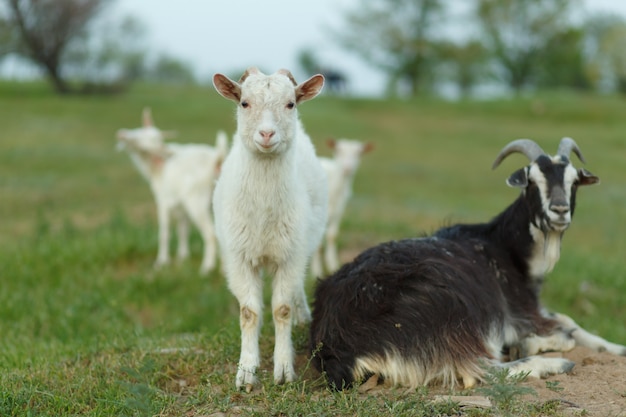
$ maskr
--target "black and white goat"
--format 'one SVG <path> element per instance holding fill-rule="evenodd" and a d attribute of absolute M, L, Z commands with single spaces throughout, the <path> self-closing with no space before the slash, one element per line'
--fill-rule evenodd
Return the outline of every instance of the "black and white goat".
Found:
<path fill-rule="evenodd" d="M 542 351 L 568 351 L 577 345 L 626 356 L 626 347 L 609 342 L 584 330 L 566 315 L 547 313 L 540 304 L 540 291 L 545 274 L 551 271 L 559 258 L 562 234 L 570 225 L 579 186 L 597 183 L 599 179 L 585 169 L 576 169 L 568 159 L 572 150 L 584 162 L 581 152 L 573 139 L 563 137 L 555 157 L 548 156 L 534 141 L 519 138 L 505 146 L 495 160 L 493 168 L 514 151 L 523 153 L 531 160 L 530 165 L 516 171 L 507 180 L 508 185 L 521 188 L 523 192 L 508 208 L 487 224 L 459 224 L 440 229 L 429 237 L 387 242 L 367 250 L 325 280 L 320 280 L 316 289 L 310 343 L 314 366 L 325 373 L 329 384 L 339 390 L 376 374 L 394 385 L 413 387 L 438 382 L 454 387 L 459 377 L 467 389 L 481 380 L 486 365 L 507 366 L 512 373 L 527 372 L 536 377 L 569 372 L 575 364 L 567 359 L 536 356 Z M 506 350 L 519 353 L 511 362 L 503 362 Z"/>

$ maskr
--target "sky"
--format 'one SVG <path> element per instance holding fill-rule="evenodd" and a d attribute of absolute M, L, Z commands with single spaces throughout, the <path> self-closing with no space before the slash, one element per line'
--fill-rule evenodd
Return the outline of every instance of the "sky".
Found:
<path fill-rule="evenodd" d="M 363 91 L 380 89 L 384 79 L 380 74 L 364 65 L 356 56 L 339 48 L 329 32 L 330 27 L 341 27 L 343 13 L 358 4 L 358 0 L 321 0 L 309 1 L 287 0 L 175 0 L 116 0 L 115 13 L 134 15 L 145 24 L 153 47 L 166 51 L 192 65 L 201 80 L 210 79 L 213 73 L 220 72 L 230 75 L 241 72 L 250 66 L 256 66 L 266 73 L 271 73 L 281 68 L 289 69 L 300 83 L 308 75 L 302 73 L 297 60 L 298 53 L 306 49 L 311 50 L 322 63 L 346 72 L 359 72 L 358 89 Z"/>

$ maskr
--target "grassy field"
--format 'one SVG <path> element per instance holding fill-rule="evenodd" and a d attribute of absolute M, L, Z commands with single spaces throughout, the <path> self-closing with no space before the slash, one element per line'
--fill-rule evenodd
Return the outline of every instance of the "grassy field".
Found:
<path fill-rule="evenodd" d="M 365 397 L 355 392 L 331 394 L 303 359 L 298 367 L 300 381 L 281 388 L 271 384 L 272 325 L 269 316 L 263 329 L 261 391 L 248 396 L 234 391 L 234 377 L 239 350 L 238 308 L 219 273 L 198 277 L 201 241 L 197 233 L 193 236 L 191 261 L 156 272 L 151 268 L 156 252 L 155 208 L 149 190 L 124 153 L 115 152 L 115 130 L 139 126 L 142 107 L 151 105 L 157 126 L 178 131 L 180 142 L 214 142 L 217 129 L 234 130 L 234 107 L 208 87 L 137 86 L 125 96 L 56 98 L 45 85 L 0 83 L 0 355 L 0 415 L 189 416 L 230 414 L 267 416 L 316 415 L 423 415 L 459 413 L 453 404 L 433 405 L 426 401 L 427 390 L 411 394 L 393 393 L 386 397 Z M 328 137 L 351 137 L 373 142 L 376 150 L 364 158 L 342 228 L 339 247 L 348 255 L 384 240 L 413 236 L 451 222 L 487 221 L 511 202 L 519 192 L 504 185 L 507 175 L 528 162 L 521 156 L 511 156 L 494 172 L 489 167 L 503 145 L 519 137 L 533 138 L 547 151 L 553 154 L 562 135 L 576 138 L 588 162 L 586 168 L 601 178 L 601 185 L 580 189 L 574 224 L 565 236 L 561 260 L 546 282 L 543 301 L 551 308 L 572 315 L 585 328 L 626 345 L 626 265 L 624 261 L 626 224 L 626 103 L 623 99 L 560 93 L 512 100 L 449 103 L 427 98 L 412 101 L 348 99 L 323 96 L 301 106 L 300 114 L 321 155 L 329 153 L 323 142 Z M 307 329 L 298 328 L 294 336 L 300 352 L 306 348 Z"/>

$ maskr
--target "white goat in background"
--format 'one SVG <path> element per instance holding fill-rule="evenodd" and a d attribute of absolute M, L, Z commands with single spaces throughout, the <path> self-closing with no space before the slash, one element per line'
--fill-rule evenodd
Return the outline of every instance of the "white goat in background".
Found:
<path fill-rule="evenodd" d="M 329 191 L 328 219 L 325 231 L 325 250 L 321 244 L 314 255 L 311 266 L 312 274 L 316 277 L 323 277 L 325 267 L 328 273 L 336 272 L 340 265 L 336 241 L 342 218 L 349 199 L 352 194 L 352 186 L 356 172 L 363 154 L 367 153 L 373 149 L 373 144 L 349 139 L 328 139 L 327 144 L 334 152 L 334 158 L 319 157 L 328 177 Z M 322 264 L 322 253 L 324 249 L 324 265 Z"/>
<path fill-rule="evenodd" d="M 161 131 L 153 124 L 150 108 L 143 110 L 143 126 L 135 129 L 122 129 L 117 132 L 118 148 L 127 150 L 134 164 L 144 178 L 148 181 L 156 202 L 159 229 L 158 254 L 155 263 L 157 268 L 169 263 L 170 218 L 174 216 L 177 222 L 178 242 L 177 256 L 180 261 L 189 257 L 189 218 L 195 225 L 201 234 L 204 244 L 204 252 L 200 272 L 203 276 L 215 268 L 216 260 L 216 241 L 210 209 L 213 190 L 222 163 L 228 151 L 228 142 L 226 133 L 218 131 L 215 147 L 203 144 L 180 144 L 163 142 L 167 137 L 171 137 L 174 133 Z"/>
<path fill-rule="evenodd" d="M 304 130 L 298 116 L 297 105 L 313 98 L 321 91 L 324 81 L 323 75 L 316 75 L 298 85 L 289 71 L 281 70 L 271 75 L 265 75 L 255 68 L 249 68 L 237 83 L 221 74 L 216 74 L 213 79 L 214 86 L 222 96 L 237 103 L 237 131 L 234 135 L 232 149 L 225 161 L 214 195 L 214 210 L 217 234 L 229 287 L 240 304 L 241 353 L 235 386 L 249 392 L 257 381 L 256 372 L 260 364 L 259 340 L 263 306 L 263 269 L 273 276 L 271 304 L 275 329 L 274 380 L 278 384 L 295 380 L 293 347 L 291 337 L 292 324 L 309 321 L 311 316 L 304 289 L 307 263 L 321 241 L 327 214 L 327 182 L 325 173 L 316 155 L 312 142 Z"/>

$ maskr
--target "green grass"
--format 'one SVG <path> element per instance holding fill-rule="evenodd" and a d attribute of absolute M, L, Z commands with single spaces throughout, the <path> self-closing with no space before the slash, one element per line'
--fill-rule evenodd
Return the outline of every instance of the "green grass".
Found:
<path fill-rule="evenodd" d="M 312 415 L 457 415 L 460 411 L 455 404 L 431 404 L 426 389 L 409 394 L 397 391 L 371 397 L 354 392 L 330 394 L 317 374 L 308 368 L 305 357 L 307 329 L 295 330 L 300 381 L 276 388 L 271 378 L 272 325 L 268 316 L 263 326 L 261 388 L 248 396 L 233 390 L 239 348 L 238 307 L 219 273 L 198 277 L 202 241 L 196 233 L 192 237 L 192 260 L 154 273 L 151 266 L 156 254 L 155 206 L 148 188 L 125 155 L 115 151 L 115 130 L 139 126 L 142 106 L 151 106 L 158 127 L 177 130 L 181 142 L 213 142 L 218 129 L 234 130 L 234 107 L 207 87 L 171 87 L 140 85 L 124 96 L 56 98 L 44 84 L 0 83 L 0 370 L 0 416 L 115 415 L 208 415 L 219 412 L 253 416 Z M 518 192 L 505 186 L 505 177 L 528 161 L 512 155 L 494 172 L 489 167 L 503 144 L 520 137 L 531 137 L 552 153 L 563 135 L 575 137 L 588 161 L 587 168 L 602 179 L 601 185 L 580 189 L 574 224 L 565 237 L 561 260 L 543 288 L 547 306 L 573 316 L 584 328 L 626 345 L 626 265 L 622 259 L 626 249 L 626 185 L 624 100 L 614 97 L 593 97 L 555 92 L 530 99 L 450 103 L 430 99 L 386 101 L 321 97 L 301 106 L 300 114 L 320 153 L 329 154 L 323 143 L 327 137 L 349 137 L 372 141 L 376 150 L 364 157 L 340 236 L 340 248 L 355 252 L 385 240 L 413 236 L 453 221 L 487 221 L 512 201 Z M 544 409 L 527 415 L 548 414 Z"/>

